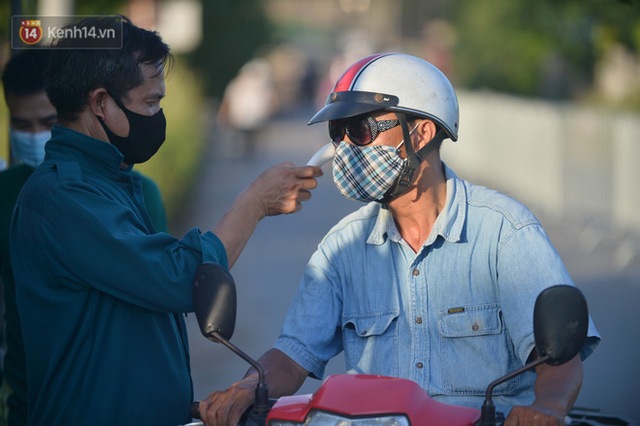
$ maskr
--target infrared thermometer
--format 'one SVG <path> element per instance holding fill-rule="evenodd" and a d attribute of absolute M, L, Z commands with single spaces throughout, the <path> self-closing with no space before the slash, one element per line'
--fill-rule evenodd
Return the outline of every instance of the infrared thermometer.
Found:
<path fill-rule="evenodd" d="M 320 167 L 329 161 L 333 159 L 335 152 L 335 146 L 333 142 L 329 142 L 318 150 L 310 159 L 306 165 L 316 166 Z"/>

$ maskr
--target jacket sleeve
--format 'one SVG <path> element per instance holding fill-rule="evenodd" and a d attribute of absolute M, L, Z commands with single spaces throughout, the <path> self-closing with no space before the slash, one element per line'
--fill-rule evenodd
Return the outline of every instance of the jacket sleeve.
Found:
<path fill-rule="evenodd" d="M 62 186 L 54 187 L 40 197 L 40 202 L 26 200 L 16 211 L 15 224 L 21 235 L 17 243 L 24 246 L 21 252 L 34 257 L 41 266 L 43 261 L 49 273 L 55 274 L 58 285 L 70 287 L 80 291 L 94 289 L 146 309 L 167 312 L 193 312 L 192 283 L 197 266 L 204 261 L 213 261 L 227 267 L 226 253 L 220 240 L 210 232 L 202 234 L 197 228 L 190 231 L 180 240 L 166 233 L 149 234 L 132 209 L 99 193 L 92 187 L 78 180 Z"/>

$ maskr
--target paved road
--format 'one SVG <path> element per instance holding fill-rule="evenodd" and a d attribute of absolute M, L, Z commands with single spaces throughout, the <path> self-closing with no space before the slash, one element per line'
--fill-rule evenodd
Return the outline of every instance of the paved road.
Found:
<path fill-rule="evenodd" d="M 635 264 L 622 271 L 615 268 L 614 254 L 618 241 L 605 238 L 593 239 L 593 232 L 578 225 L 541 218 L 576 283 L 586 295 L 593 318 L 604 339 L 598 350 L 585 364 L 585 379 L 580 397 L 576 405 L 597 408 L 640 422 L 640 407 L 634 384 L 640 379 L 638 356 L 640 346 L 640 265 Z M 325 166 L 326 172 L 309 202 L 305 203 L 302 211 L 294 215 L 268 218 L 262 221 L 232 272 L 238 288 L 238 316 L 233 341 L 250 355 L 258 357 L 274 342 L 307 261 L 324 234 L 339 218 L 359 207 L 359 203 L 344 199 L 337 191 L 332 182 L 329 168 Z M 186 214 L 172 229 L 179 236 L 195 225 L 206 230 L 215 224 L 237 193 L 268 166 L 287 160 L 301 166 L 326 140 L 326 125 L 305 126 L 311 110 L 302 109 L 276 119 L 263 131 L 257 151 L 252 156 L 243 156 L 240 151 L 220 143 L 212 143 L 207 163 Z M 225 388 L 243 376 L 247 366 L 224 347 L 208 341 L 200 335 L 194 316 L 190 315 L 187 320 L 190 336 L 195 397 L 202 400 L 212 390 Z M 342 357 L 330 362 L 327 374 L 344 372 Z M 309 378 L 300 392 L 313 392 L 321 382 Z"/>

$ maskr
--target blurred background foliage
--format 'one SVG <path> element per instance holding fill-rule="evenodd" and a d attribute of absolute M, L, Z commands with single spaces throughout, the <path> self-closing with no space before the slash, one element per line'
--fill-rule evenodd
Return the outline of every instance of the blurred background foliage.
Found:
<path fill-rule="evenodd" d="M 468 1 L 457 1 L 452 9 L 451 18 L 456 24 L 458 36 L 455 49 L 456 72 L 461 83 L 471 89 L 485 88 L 522 95 L 556 99 L 571 99 L 584 95 L 593 85 L 597 66 L 615 46 L 620 46 L 637 54 L 640 48 L 640 16 L 637 5 L 625 2 L 607 1 L 589 1 L 525 0 L 514 2 L 507 0 L 490 0 Z"/>
<path fill-rule="evenodd" d="M 178 214 L 196 177 L 215 122 L 216 113 L 228 85 L 246 63 L 258 57 L 271 63 L 279 98 L 278 111 L 299 107 L 301 102 L 322 102 L 335 77 L 331 67 L 338 62 L 342 69 L 353 59 L 378 51 L 398 50 L 424 57 L 442 69 L 458 88 L 493 91 L 565 102 L 595 103 L 604 107 L 640 111 L 640 6 L 637 0 L 246 0 L 11 0 L 0 3 L 0 64 L 4 64 L 10 53 L 10 18 L 13 6 L 18 5 L 24 14 L 42 14 L 42 5 L 62 4 L 73 15 L 123 13 L 139 26 L 158 30 L 176 53 L 176 67 L 167 81 L 168 96 L 163 102 L 169 123 L 167 141 L 156 157 L 139 168 L 157 181 L 163 194 L 170 220 Z M 8 124 L 6 106 L 0 105 L 0 157 L 8 158 Z M 180 49 L 170 33 L 195 33 L 196 45 Z M 175 10 L 197 10 L 196 19 L 185 23 Z"/>
<path fill-rule="evenodd" d="M 272 41 L 273 27 L 267 19 L 263 7 L 263 0 L 216 0 L 202 2 L 203 34 L 202 41 L 196 50 L 188 56 L 189 63 L 199 71 L 204 84 L 204 89 L 207 95 L 217 98 L 221 98 L 228 83 L 237 73 L 240 68 L 252 58 L 265 52 L 269 47 Z"/>

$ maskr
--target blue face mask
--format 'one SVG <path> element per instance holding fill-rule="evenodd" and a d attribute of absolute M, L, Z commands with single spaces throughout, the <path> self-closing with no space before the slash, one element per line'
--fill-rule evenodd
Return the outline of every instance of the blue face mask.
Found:
<path fill-rule="evenodd" d="M 10 129 L 10 141 L 12 153 L 14 157 L 18 161 L 35 168 L 41 163 L 43 162 L 45 155 L 45 144 L 51 137 L 51 131 L 46 131 L 34 133 Z"/>

